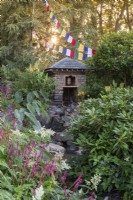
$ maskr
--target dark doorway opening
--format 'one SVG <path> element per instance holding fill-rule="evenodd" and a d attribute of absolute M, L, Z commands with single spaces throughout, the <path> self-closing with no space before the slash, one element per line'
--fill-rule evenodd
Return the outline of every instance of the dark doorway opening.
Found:
<path fill-rule="evenodd" d="M 78 102 L 77 98 L 77 94 L 78 92 L 77 87 L 64 87 L 63 92 L 63 101 L 64 105 L 67 105 L 73 103 L 77 103 Z"/>

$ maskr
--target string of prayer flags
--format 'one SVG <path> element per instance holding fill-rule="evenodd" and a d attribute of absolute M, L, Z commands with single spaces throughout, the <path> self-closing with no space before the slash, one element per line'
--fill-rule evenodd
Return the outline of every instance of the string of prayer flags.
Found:
<path fill-rule="evenodd" d="M 75 51 L 70 49 L 68 49 L 65 47 L 60 46 L 56 45 L 53 44 L 53 43 L 43 40 L 45 39 L 40 38 L 39 34 L 34 31 L 32 32 L 32 36 L 34 40 L 38 40 L 39 41 L 39 45 L 40 45 L 47 48 L 52 50 L 53 49 L 57 51 L 58 52 L 62 53 L 62 54 L 67 56 L 73 58 L 73 59 L 84 60 L 89 57 L 91 57 L 95 54 L 95 50 L 89 49 L 89 51 L 87 53 L 79 52 L 76 50 Z M 87 48 L 86 50 L 88 50 Z"/>
<path fill-rule="evenodd" d="M 91 54 L 91 51 L 95 51 L 97 50 L 92 50 L 92 49 L 82 44 L 81 44 L 68 33 L 63 29 L 60 23 L 56 18 L 54 15 L 53 11 L 51 10 L 50 6 L 47 1 L 48 0 L 43 0 L 43 2 L 46 6 L 46 11 L 50 13 L 50 15 L 49 16 L 52 22 L 55 22 L 55 26 L 59 33 L 60 33 L 61 37 L 64 37 L 64 39 L 79 51 L 84 52 L 88 54 Z"/>
<path fill-rule="evenodd" d="M 74 59 L 83 60 L 88 59 L 86 58 L 91 57 L 95 54 L 95 50 L 94 52 L 93 50 L 89 52 L 89 54 L 78 52 L 77 50 L 73 51 L 75 50 L 71 50 L 61 46 L 57 46 L 57 44 L 54 48 L 55 50 L 63 54 L 64 55 L 65 55 Z"/>

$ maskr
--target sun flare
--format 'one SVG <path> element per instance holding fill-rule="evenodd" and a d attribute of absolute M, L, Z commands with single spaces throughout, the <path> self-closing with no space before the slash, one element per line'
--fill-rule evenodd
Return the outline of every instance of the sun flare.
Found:
<path fill-rule="evenodd" d="M 57 39 L 54 35 L 51 39 L 52 43 L 55 44 L 57 43 Z"/>

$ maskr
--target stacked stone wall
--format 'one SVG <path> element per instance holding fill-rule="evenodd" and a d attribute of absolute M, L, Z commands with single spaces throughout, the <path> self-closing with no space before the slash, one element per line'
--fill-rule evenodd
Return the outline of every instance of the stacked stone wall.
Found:
<path fill-rule="evenodd" d="M 85 74 L 81 72 L 76 72 L 72 71 L 68 72 L 64 71 L 63 72 L 59 72 L 55 74 L 55 89 L 54 100 L 55 104 L 62 104 L 63 102 L 63 89 L 65 85 L 65 78 L 68 76 L 75 76 L 76 80 L 76 82 L 75 86 L 79 87 L 77 88 L 80 89 L 80 87 L 86 83 L 86 78 Z"/>

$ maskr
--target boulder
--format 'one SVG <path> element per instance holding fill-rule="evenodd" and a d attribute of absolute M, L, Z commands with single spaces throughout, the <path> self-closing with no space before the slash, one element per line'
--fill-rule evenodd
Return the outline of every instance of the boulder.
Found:
<path fill-rule="evenodd" d="M 63 125 L 64 123 L 58 115 L 57 116 L 53 116 L 50 121 L 48 125 L 48 127 L 52 129 L 52 130 L 56 132 L 61 131 L 65 130 L 64 129 Z"/>
<path fill-rule="evenodd" d="M 64 153 L 65 152 L 65 148 L 59 145 L 51 143 L 49 143 L 49 144 L 46 148 L 47 151 L 52 152 L 57 152 Z"/>
<path fill-rule="evenodd" d="M 53 138 L 54 140 L 58 142 L 62 142 L 73 141 L 73 136 L 69 135 L 68 135 L 64 132 L 59 132 L 55 133 L 55 134 Z"/>

